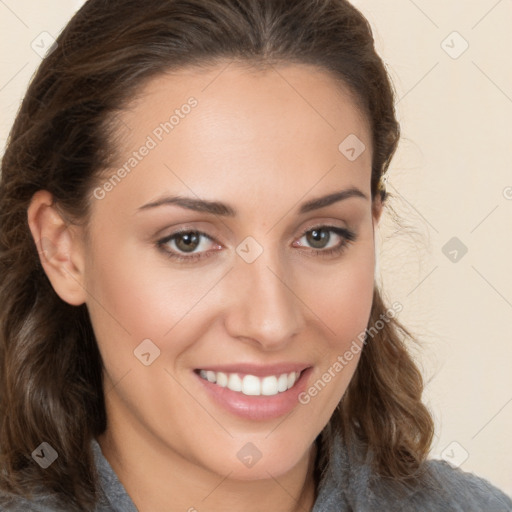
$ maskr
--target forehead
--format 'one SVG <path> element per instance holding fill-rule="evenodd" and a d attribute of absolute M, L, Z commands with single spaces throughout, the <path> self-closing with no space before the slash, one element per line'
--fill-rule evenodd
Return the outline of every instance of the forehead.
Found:
<path fill-rule="evenodd" d="M 134 202 L 154 199 L 164 188 L 179 189 L 205 198 L 229 186 L 242 193 L 249 186 L 253 194 L 268 193 L 269 178 L 282 195 L 292 185 L 294 194 L 310 189 L 318 182 L 325 181 L 321 193 L 332 186 L 353 185 L 369 189 L 371 161 L 371 136 L 367 120 L 358 107 L 349 89 L 326 72 L 314 66 L 299 64 L 288 64 L 257 69 L 231 62 L 227 62 L 206 68 L 192 67 L 158 76 L 147 83 L 119 117 L 117 168 L 124 166 L 130 173 L 122 184 Z M 366 148 L 356 160 L 350 160 L 343 152 L 345 140 L 353 142 L 355 136 Z M 141 158 L 132 156 L 145 146 L 150 147 Z"/>
<path fill-rule="evenodd" d="M 253 128 L 261 127 L 262 116 L 268 132 L 299 119 L 311 122 L 311 128 L 324 127 L 341 133 L 348 128 L 361 131 L 369 130 L 369 121 L 358 106 L 358 99 L 345 83 L 326 70 L 309 64 L 284 63 L 262 67 L 255 67 L 243 62 L 222 62 L 215 65 L 189 67 L 159 75 L 141 87 L 133 101 L 125 107 L 124 113 L 120 116 L 123 125 L 148 131 L 156 120 L 164 122 L 192 96 L 196 97 L 202 108 L 194 109 L 214 118 L 215 126 L 239 133 L 236 129 L 241 120 L 253 120 Z M 273 121 L 273 126 L 268 125 L 268 121 Z M 246 122 L 244 127 L 249 128 Z"/>

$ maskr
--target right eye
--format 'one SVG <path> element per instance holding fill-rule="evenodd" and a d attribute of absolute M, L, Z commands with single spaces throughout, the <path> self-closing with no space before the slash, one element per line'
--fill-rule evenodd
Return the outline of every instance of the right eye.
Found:
<path fill-rule="evenodd" d="M 211 252 L 206 251 L 207 241 L 214 242 L 210 236 L 202 232 L 195 230 L 182 229 L 158 241 L 157 245 L 159 249 L 165 251 L 166 255 L 170 258 L 182 261 L 195 261 L 201 258 L 210 256 Z M 215 242 L 217 247 L 221 246 Z M 203 250 L 195 251 L 202 248 Z"/>

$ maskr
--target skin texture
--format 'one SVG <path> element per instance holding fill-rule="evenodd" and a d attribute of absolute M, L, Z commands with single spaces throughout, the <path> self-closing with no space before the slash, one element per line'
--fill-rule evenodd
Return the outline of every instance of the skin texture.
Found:
<path fill-rule="evenodd" d="M 347 92 L 326 73 L 308 65 L 289 64 L 258 71 L 232 63 L 205 69 L 191 68 L 152 79 L 120 118 L 119 168 L 152 136 L 158 144 L 117 184 L 100 199 L 91 196 L 92 214 L 87 241 L 81 227 L 66 224 L 45 190 L 35 193 L 27 214 L 35 243 L 45 240 L 54 250 L 40 253 L 44 269 L 60 298 L 73 305 L 86 302 L 105 367 L 105 388 L 108 428 L 98 440 L 104 453 L 140 511 L 189 510 L 213 511 L 310 510 L 315 498 L 311 471 L 315 453 L 314 441 L 328 421 L 346 389 L 360 359 L 358 354 L 306 405 L 298 404 L 288 416 L 259 422 L 241 418 L 219 407 L 205 392 L 192 370 L 214 364 L 304 362 L 313 367 L 308 385 L 315 383 L 368 325 L 374 282 L 374 229 L 382 209 L 370 201 L 371 141 L 369 127 Z M 210 256 L 190 263 L 171 259 L 156 243 L 181 227 L 203 231 L 213 239 L 203 238 L 196 250 Z M 139 212 L 138 208 L 167 194 L 221 201 L 238 210 L 233 218 L 168 205 Z M 331 231 L 329 240 L 317 246 L 306 231 L 324 225 L 350 229 L 358 236 L 339 255 L 323 256 L 318 252 L 337 246 L 343 238 Z M 297 213 L 302 202 L 355 186 L 368 198 L 353 197 L 301 215 Z M 199 102 L 160 142 L 152 133 L 192 96 Z M 338 150 L 339 144 L 352 133 L 366 144 L 366 150 L 353 162 Z M 160 350 L 160 356 L 146 367 L 133 354 L 143 339 L 150 339 Z M 250 235 L 264 250 L 254 262 L 248 264 L 235 250 Z M 260 460 L 248 469 L 236 455 L 249 441 L 263 454 Z M 177 251 L 184 246 L 168 241 L 166 249 Z"/>

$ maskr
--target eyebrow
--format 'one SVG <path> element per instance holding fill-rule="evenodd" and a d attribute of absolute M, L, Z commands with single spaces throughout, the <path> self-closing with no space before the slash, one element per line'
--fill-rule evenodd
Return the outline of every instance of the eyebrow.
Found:
<path fill-rule="evenodd" d="M 231 206 L 222 202 L 179 196 L 166 196 L 143 205 L 137 209 L 137 212 L 144 211 L 162 206 L 175 205 L 191 210 L 208 213 L 216 215 L 234 217 L 237 215 L 237 210 Z M 362 198 L 368 201 L 368 196 L 356 187 L 351 188 L 332 193 L 306 202 L 301 205 L 298 212 L 300 214 L 304 214 L 317 209 L 323 208 L 335 203 L 349 198 L 356 197 Z"/>

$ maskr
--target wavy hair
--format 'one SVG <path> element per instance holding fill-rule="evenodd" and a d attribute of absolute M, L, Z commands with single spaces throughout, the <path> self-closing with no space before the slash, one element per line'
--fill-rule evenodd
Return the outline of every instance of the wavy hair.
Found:
<path fill-rule="evenodd" d="M 10 133 L 2 163 L 0 190 L 0 469 L 0 487 L 3 491 L 29 497 L 37 493 L 52 494 L 66 502 L 67 510 L 89 510 L 100 494 L 90 441 L 106 429 L 101 360 L 86 306 L 71 306 L 58 297 L 45 274 L 27 222 L 27 209 L 35 191 L 47 189 L 69 222 L 88 224 L 93 186 L 116 157 L 116 114 L 124 109 L 149 80 L 165 72 L 191 66 L 207 66 L 232 59 L 255 67 L 289 62 L 313 64 L 347 86 L 371 127 L 373 155 L 371 175 L 372 200 L 387 200 L 387 193 L 378 186 L 397 148 L 401 132 L 394 111 L 394 90 L 383 62 L 376 52 L 371 28 L 365 17 L 346 0 L 88 0 L 62 31 L 52 52 L 44 59 L 32 79 Z M 416 478 L 428 454 L 433 434 L 433 420 L 421 399 L 424 382 L 407 349 L 407 341 L 414 339 L 394 317 L 365 345 L 355 373 L 330 422 L 341 422 L 346 438 L 357 440 L 374 453 L 374 470 L 399 482 Z M 58 459 L 43 471 L 30 456 L 43 439 L 58 450 Z M 370 322 L 375 323 L 387 310 L 379 290 L 375 287 Z"/>

